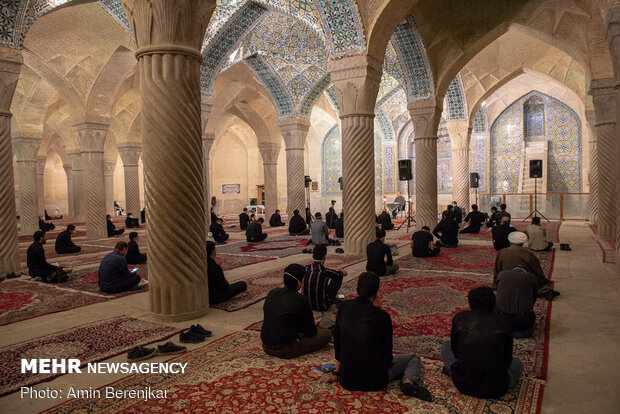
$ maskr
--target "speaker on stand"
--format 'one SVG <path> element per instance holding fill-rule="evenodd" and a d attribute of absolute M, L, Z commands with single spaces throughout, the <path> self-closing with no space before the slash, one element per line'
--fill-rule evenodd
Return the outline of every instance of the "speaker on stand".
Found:
<path fill-rule="evenodd" d="M 480 178 L 478 173 L 477 172 L 474 172 L 470 173 L 470 188 L 474 188 L 475 190 L 475 203 L 478 204 L 478 192 L 479 182 Z"/>
<path fill-rule="evenodd" d="M 535 217 L 539 215 L 549 222 L 549 220 L 541 213 L 537 209 L 537 180 L 542 177 L 543 171 L 543 160 L 530 160 L 529 170 L 529 177 L 535 179 L 534 205 L 534 210 L 523 220 L 524 222 L 533 216 Z"/>
<path fill-rule="evenodd" d="M 396 229 L 399 230 L 407 222 L 407 232 L 410 227 L 412 227 L 411 222 L 416 222 L 412 216 L 412 206 L 410 188 L 410 182 L 413 178 L 412 167 L 412 163 L 410 159 L 398 160 L 399 181 L 407 181 L 408 205 L 407 219 Z"/>

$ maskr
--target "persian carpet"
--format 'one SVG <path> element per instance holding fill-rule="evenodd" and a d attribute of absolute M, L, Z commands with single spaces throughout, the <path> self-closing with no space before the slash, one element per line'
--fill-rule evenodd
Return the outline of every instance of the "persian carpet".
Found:
<path fill-rule="evenodd" d="M 526 414 L 538 412 L 544 386 L 539 382 L 525 377 L 500 400 L 479 400 L 459 393 L 448 376 L 441 374 L 441 362 L 423 359 L 423 381 L 433 396 L 432 403 L 405 396 L 399 389 L 397 380 L 390 383 L 386 390 L 374 392 L 352 392 L 345 390 L 338 384 L 326 384 L 319 381 L 321 374 L 314 368 L 334 360 L 334 350 L 330 345 L 317 352 L 290 360 L 283 360 L 267 356 L 263 351 L 258 332 L 241 331 L 220 339 L 205 346 L 171 359 L 175 362 L 187 363 L 188 369 L 184 374 L 133 375 L 110 384 L 117 389 L 143 389 L 168 390 L 167 398 L 143 400 L 135 399 L 107 399 L 103 398 L 87 399 L 73 399 L 50 409 L 46 413 L 86 412 L 97 413 L 129 412 L 134 413 L 170 412 L 181 413 L 208 412 L 241 413 L 277 412 L 298 413 L 409 413 L 457 413 L 468 414 L 493 412 Z"/>
<path fill-rule="evenodd" d="M 66 226 L 59 226 L 56 222 L 56 229 L 52 231 L 46 233 L 48 242 L 49 241 L 55 242 L 58 235 L 62 231 L 66 230 Z M 33 242 L 33 236 L 28 234 L 26 235 L 18 235 L 18 242 Z M 81 230 L 76 230 L 72 235 L 73 240 L 74 238 L 86 236 L 86 232 Z"/>
<path fill-rule="evenodd" d="M 269 237 L 264 241 L 260 242 L 243 242 L 231 244 L 219 245 L 217 248 L 218 253 L 238 254 L 242 254 L 258 256 L 277 257 L 284 257 L 302 252 L 302 250 L 306 248 L 306 244 L 309 238 L 307 237 L 300 237 L 285 235 L 279 235 L 281 236 Z"/>
<path fill-rule="evenodd" d="M 0 325 L 5 325 L 22 320 L 75 308 L 107 300 L 105 297 L 62 289 L 55 285 L 38 282 L 15 279 L 0 283 Z"/>
<path fill-rule="evenodd" d="M 218 253 L 215 260 L 221 266 L 223 270 L 227 270 L 232 269 L 239 267 L 272 260 L 276 259 L 272 257 L 256 256 L 249 255 L 227 254 L 220 254 Z"/>
<path fill-rule="evenodd" d="M 99 295 L 108 298 L 114 298 L 126 296 L 132 294 L 144 292 L 148 289 L 148 285 L 144 286 L 140 289 L 114 294 L 105 293 L 100 291 L 98 284 L 98 270 L 83 270 L 81 271 L 76 271 L 67 282 L 58 285 L 59 288 L 80 291 Z M 129 269 L 139 268 L 139 275 L 144 279 L 148 279 L 148 267 L 146 263 L 142 264 L 136 265 L 129 265 Z"/>
<path fill-rule="evenodd" d="M 0 348 L 0 395 L 4 395 L 17 390 L 23 386 L 29 386 L 55 378 L 62 374 L 21 374 L 20 365 L 20 359 L 45 358 L 76 358 L 80 360 L 82 366 L 92 362 L 100 361 L 123 353 L 135 346 L 142 345 L 165 339 L 181 331 L 180 329 L 140 320 L 125 316 L 121 316 L 79 326 L 46 336 Z"/>
<path fill-rule="evenodd" d="M 74 257 L 88 254 L 97 253 L 105 253 L 109 252 L 114 248 L 110 249 L 104 246 L 86 245 L 81 245 L 82 249 L 79 253 L 71 254 L 57 254 L 54 249 L 53 243 L 49 243 L 44 247 L 46 259 L 49 263 L 62 261 L 67 262 L 69 257 Z M 27 250 L 29 246 L 19 246 L 20 262 L 25 264 L 27 260 Z"/>
<path fill-rule="evenodd" d="M 247 285 L 247 290 L 227 301 L 210 306 L 230 312 L 232 312 L 247 307 L 264 299 L 270 290 L 283 286 L 283 276 L 284 266 L 276 269 L 265 271 L 255 274 L 243 279 Z M 329 268 L 336 268 L 336 269 L 354 264 L 363 260 L 362 256 L 350 255 L 329 255 L 325 265 Z M 305 260 L 299 264 L 305 265 L 310 264 L 312 260 Z"/>
<path fill-rule="evenodd" d="M 541 226 L 545 227 L 547 231 L 547 241 L 555 243 L 559 243 L 559 229 L 561 225 L 561 221 L 554 221 L 548 222 L 541 218 Z M 515 219 L 511 221 L 511 225 L 516 228 L 520 231 L 524 232 L 527 227 L 531 224 L 531 220 L 525 221 Z"/>

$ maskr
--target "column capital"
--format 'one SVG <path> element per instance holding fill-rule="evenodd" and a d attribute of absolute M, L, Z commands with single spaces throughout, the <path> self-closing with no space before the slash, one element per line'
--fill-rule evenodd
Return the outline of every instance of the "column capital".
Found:
<path fill-rule="evenodd" d="M 113 176 L 114 174 L 115 169 L 116 165 L 116 162 L 104 162 L 104 176 Z"/>
<path fill-rule="evenodd" d="M 203 142 L 205 142 L 209 144 L 210 147 L 213 143 L 215 139 L 215 134 L 209 133 L 203 133 L 202 136 Z"/>
<path fill-rule="evenodd" d="M 414 140 L 433 138 L 436 139 L 439 124 L 443 108 L 435 103 L 435 98 L 427 100 L 410 102 L 408 106 L 414 130 Z"/>
<path fill-rule="evenodd" d="M 305 140 L 310 126 L 310 120 L 306 118 L 301 118 L 293 117 L 279 120 L 279 128 L 282 134 L 285 144 L 287 150 L 292 149 L 304 149 Z"/>
<path fill-rule="evenodd" d="M 72 168 L 71 164 L 63 164 L 63 169 L 64 169 L 66 173 L 68 173 L 72 172 Z"/>
<path fill-rule="evenodd" d="M 142 143 L 124 143 L 117 146 L 120 155 L 124 166 L 137 166 L 139 162 L 140 157 L 142 153 Z"/>
<path fill-rule="evenodd" d="M 71 169 L 74 171 L 82 171 L 81 154 L 79 151 L 68 151 L 67 154 L 68 157 L 71 165 Z"/>
<path fill-rule="evenodd" d="M 37 174 L 39 175 L 43 175 L 44 173 L 45 166 L 47 162 L 47 157 L 37 157 Z"/>
<path fill-rule="evenodd" d="M 280 151 L 281 147 L 279 144 L 270 142 L 260 142 L 258 145 L 259 151 L 262 157 L 264 164 L 269 165 L 276 165 L 277 161 Z"/>
<path fill-rule="evenodd" d="M 12 141 L 16 156 L 17 161 L 37 161 L 37 154 L 41 143 L 41 139 L 32 137 L 15 137 Z"/>
<path fill-rule="evenodd" d="M 340 118 L 354 115 L 357 116 L 363 115 L 370 116 L 374 116 L 374 109 L 383 71 L 382 66 L 382 62 L 368 55 L 357 55 L 329 61 L 327 67 L 329 73 L 333 84 L 340 109 Z"/>
<path fill-rule="evenodd" d="M 81 152 L 103 152 L 104 148 L 105 140 L 110 125 L 106 123 L 82 122 L 71 126 L 76 135 L 78 144 L 80 148 Z"/>
<path fill-rule="evenodd" d="M 461 149 L 467 149 L 472 128 L 470 127 L 468 118 L 461 120 L 446 121 L 446 126 L 450 137 L 452 150 Z"/>
<path fill-rule="evenodd" d="M 18 82 L 21 65 L 23 64 L 23 58 L 20 50 L 9 48 L 4 46 L 0 46 L 0 77 L 4 80 L 0 84 L 0 116 L 11 116 L 10 109 L 15 88 Z"/>
<path fill-rule="evenodd" d="M 595 126 L 611 125 L 616 123 L 616 91 L 614 88 L 614 82 L 612 78 L 606 78 L 602 79 L 592 79 L 590 85 L 590 94 L 593 98 L 593 102 L 595 111 Z"/>

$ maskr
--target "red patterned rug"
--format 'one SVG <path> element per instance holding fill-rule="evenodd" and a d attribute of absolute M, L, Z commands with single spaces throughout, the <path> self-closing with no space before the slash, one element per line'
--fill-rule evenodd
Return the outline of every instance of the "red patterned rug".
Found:
<path fill-rule="evenodd" d="M 105 297 L 63 289 L 54 285 L 38 282 L 14 279 L 0 283 L 0 325 L 5 325 L 26 319 L 75 308 L 107 300 Z"/>
<path fill-rule="evenodd" d="M 260 242 L 242 242 L 238 243 L 221 245 L 217 247 L 218 253 L 237 254 L 241 254 L 272 257 L 284 257 L 302 252 L 302 250 L 306 248 L 306 244 L 309 238 L 307 237 L 300 237 L 285 235 L 269 237 L 264 241 Z"/>
<path fill-rule="evenodd" d="M 58 234 L 66 229 L 66 226 L 60 226 L 56 223 L 56 228 L 54 231 L 46 232 L 48 242 L 49 241 L 55 242 L 56 238 L 57 238 Z M 33 235 L 18 235 L 18 242 L 33 242 Z M 86 231 L 80 231 L 76 230 L 72 236 L 74 238 L 86 236 Z"/>
<path fill-rule="evenodd" d="M 463 246 L 456 248 L 445 248 L 441 249 L 439 256 L 428 258 L 417 258 L 410 254 L 401 255 L 396 261 L 402 269 L 420 269 L 434 271 L 457 271 L 488 274 L 493 274 L 496 252 L 492 247 L 472 246 Z M 544 272 L 550 277 L 555 252 L 553 249 L 549 252 L 533 252 L 539 259 Z"/>
<path fill-rule="evenodd" d="M 21 374 L 20 359 L 45 358 L 63 359 L 68 358 L 78 358 L 81 362 L 81 366 L 113 357 L 127 351 L 135 346 L 142 345 L 165 339 L 181 331 L 180 329 L 140 320 L 125 316 L 121 316 L 80 326 L 42 337 L 0 348 L 0 395 L 5 395 L 19 389 L 23 386 L 31 386 L 38 383 L 50 380 L 62 374 Z"/>
<path fill-rule="evenodd" d="M 279 268 L 255 274 L 243 279 L 247 284 L 247 291 L 229 300 L 220 304 L 212 305 L 212 307 L 231 312 L 250 306 L 264 299 L 270 290 L 283 286 L 283 275 L 284 267 Z M 349 255 L 329 255 L 326 264 L 327 267 L 337 269 L 351 265 L 364 260 L 361 256 Z M 312 260 L 305 260 L 299 264 L 305 265 L 310 264 Z"/>
<path fill-rule="evenodd" d="M 170 360 L 188 364 L 188 372 L 179 375 L 142 374 L 130 376 L 110 384 L 118 390 L 141 389 L 149 388 L 168 391 L 167 398 L 143 400 L 139 399 L 73 399 L 44 412 L 49 413 L 85 412 L 96 413 L 152 413 L 156 412 L 179 413 L 213 412 L 232 413 L 367 413 L 454 413 L 469 414 L 494 412 L 526 414 L 538 412 L 544 386 L 538 381 L 524 378 L 500 400 L 481 400 L 459 394 L 449 377 L 441 373 L 441 363 L 424 359 L 422 380 L 428 386 L 433 397 L 432 403 L 405 396 L 399 389 L 397 380 L 390 383 L 385 391 L 371 392 L 352 392 L 345 390 L 338 384 L 327 384 L 319 382 L 320 374 L 315 368 L 325 363 L 334 361 L 334 350 L 330 345 L 317 352 L 290 360 L 283 360 L 267 356 L 262 349 L 259 334 L 243 330 Z"/>
<path fill-rule="evenodd" d="M 56 262 L 66 262 L 70 261 L 70 257 L 77 257 L 89 254 L 98 253 L 106 253 L 112 250 L 107 247 L 103 246 L 87 245 L 81 245 L 82 249 L 79 253 L 69 255 L 65 254 L 57 254 L 54 249 L 54 245 L 53 242 L 45 245 L 44 250 L 45 250 L 46 260 L 51 263 Z M 27 260 L 27 250 L 29 246 L 20 246 L 19 251 L 20 258 L 20 262 L 25 264 Z"/>
<path fill-rule="evenodd" d="M 545 227 L 547 231 L 547 241 L 555 243 L 559 243 L 559 229 L 561 225 L 561 221 L 554 221 L 548 222 L 541 218 L 541 226 Z M 525 231 L 526 228 L 531 224 L 531 220 L 524 221 L 515 219 L 511 221 L 511 225 L 516 228 L 520 231 Z"/>

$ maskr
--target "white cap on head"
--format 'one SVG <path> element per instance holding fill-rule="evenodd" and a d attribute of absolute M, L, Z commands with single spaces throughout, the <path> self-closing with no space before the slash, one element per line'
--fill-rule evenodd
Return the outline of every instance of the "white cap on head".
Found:
<path fill-rule="evenodd" d="M 527 236 L 525 233 L 516 231 L 512 232 L 508 235 L 508 239 L 511 244 L 520 245 L 524 244 L 527 240 Z"/>

